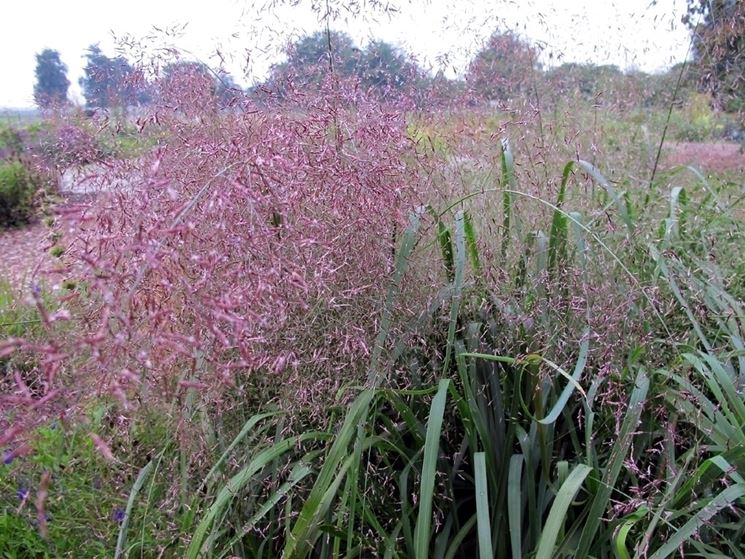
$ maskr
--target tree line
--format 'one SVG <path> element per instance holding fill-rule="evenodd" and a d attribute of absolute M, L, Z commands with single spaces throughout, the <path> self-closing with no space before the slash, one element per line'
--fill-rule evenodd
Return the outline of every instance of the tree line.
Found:
<path fill-rule="evenodd" d="M 123 56 L 109 57 L 96 44 L 87 48 L 84 75 L 80 81 L 87 108 L 104 108 L 148 104 L 156 94 L 175 103 L 188 84 L 201 83 L 208 96 L 224 106 L 244 96 L 260 99 L 285 97 L 291 93 L 320 85 L 328 75 L 356 79 L 362 88 L 384 98 L 427 92 L 429 100 L 440 98 L 450 100 L 467 93 L 470 99 L 497 102 L 535 93 L 539 84 L 552 95 L 571 94 L 591 98 L 611 92 L 618 97 L 631 96 L 630 88 L 642 89 L 646 100 L 669 102 L 670 94 L 681 87 L 707 90 L 720 108 L 739 113 L 745 106 L 745 3 L 728 0 L 688 0 L 688 11 L 683 21 L 691 29 L 694 55 L 685 81 L 679 79 L 683 74 L 680 64 L 661 75 L 652 76 L 638 72 L 624 73 L 615 66 L 570 63 L 546 70 L 541 67 L 537 48 L 513 32 L 495 31 L 469 63 L 463 79 L 451 80 L 440 74 L 433 77 L 406 52 L 385 41 L 375 40 L 361 49 L 348 34 L 337 32 L 318 32 L 300 38 L 285 50 L 286 60 L 273 66 L 266 80 L 244 91 L 226 70 L 214 70 L 199 62 L 181 61 L 165 66 L 155 80 L 149 80 Z M 47 49 L 37 55 L 35 101 L 41 108 L 66 102 L 69 85 L 66 67 L 55 50 Z"/>

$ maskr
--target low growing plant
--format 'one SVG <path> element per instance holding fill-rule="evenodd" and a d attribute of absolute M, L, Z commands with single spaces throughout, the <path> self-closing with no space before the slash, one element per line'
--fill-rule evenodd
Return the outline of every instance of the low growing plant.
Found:
<path fill-rule="evenodd" d="M 28 222 L 34 214 L 35 206 L 35 199 L 38 188 L 33 176 L 20 159 L 10 161 L 0 161 L 0 228 L 15 226 Z"/>

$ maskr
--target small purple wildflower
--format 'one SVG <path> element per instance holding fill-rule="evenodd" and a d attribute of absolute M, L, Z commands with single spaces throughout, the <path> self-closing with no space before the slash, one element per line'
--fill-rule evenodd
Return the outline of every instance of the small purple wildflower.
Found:
<path fill-rule="evenodd" d="M 113 518 L 115 522 L 120 523 L 124 520 L 125 516 L 125 511 L 120 508 L 116 508 L 113 514 Z"/>
<path fill-rule="evenodd" d="M 25 501 L 29 494 L 29 492 L 28 488 L 21 486 L 20 486 L 17 492 L 17 496 L 20 501 Z"/>
<path fill-rule="evenodd" d="M 3 453 L 3 464 L 5 465 L 9 465 L 13 462 L 14 456 L 14 455 L 13 451 L 9 450 L 5 450 Z"/>

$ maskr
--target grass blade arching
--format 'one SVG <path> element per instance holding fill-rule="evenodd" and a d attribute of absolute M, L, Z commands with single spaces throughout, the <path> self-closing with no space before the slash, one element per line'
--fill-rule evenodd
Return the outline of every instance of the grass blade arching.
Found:
<path fill-rule="evenodd" d="M 126 543 L 128 527 L 135 501 L 146 480 L 154 466 L 154 463 L 151 459 L 140 471 L 130 492 L 125 511 L 119 530 L 115 552 L 115 559 L 122 557 Z"/>
<path fill-rule="evenodd" d="M 617 480 L 629 450 L 640 419 L 650 385 L 649 379 L 644 369 L 640 368 L 637 375 L 626 413 L 617 438 L 611 450 L 610 456 L 588 514 L 587 521 L 582 532 L 576 553 L 574 558 L 581 559 L 587 558 L 609 503 L 611 494 L 616 486 Z"/>
<path fill-rule="evenodd" d="M 554 551 L 558 536 L 564 524 L 569 506 L 578 492 L 587 476 L 593 470 L 590 466 L 583 464 L 577 464 L 560 488 L 552 505 L 540 538 L 536 554 L 536 559 L 553 559 Z"/>
<path fill-rule="evenodd" d="M 691 518 L 680 528 L 673 533 L 669 540 L 652 554 L 648 559 L 664 559 L 679 551 L 680 547 L 691 538 L 695 536 L 706 523 L 715 515 L 722 510 L 730 506 L 737 501 L 745 496 L 745 485 L 741 484 L 736 484 L 725 489 L 705 505 Z"/>

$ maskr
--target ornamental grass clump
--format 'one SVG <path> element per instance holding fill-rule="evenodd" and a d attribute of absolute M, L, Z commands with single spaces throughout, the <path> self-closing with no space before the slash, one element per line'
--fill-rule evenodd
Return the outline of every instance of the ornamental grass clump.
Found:
<path fill-rule="evenodd" d="M 169 140 L 130 166 L 132 179 L 126 184 L 112 180 L 110 191 L 76 207 L 81 217 L 65 236 L 65 251 L 60 260 L 80 288 L 62 298 L 72 320 L 70 328 L 60 328 L 47 318 L 48 340 L 38 345 L 19 337 L 2 342 L 0 353 L 12 371 L 14 352 L 36 355 L 40 392 L 5 398 L 1 423 L 6 445 L 26 427 L 52 414 L 72 412 L 91 398 L 111 398 L 124 413 L 141 404 L 152 406 L 178 404 L 187 389 L 197 390 L 219 404 L 225 389 L 251 383 L 252 375 L 272 374 L 291 382 L 285 390 L 287 401 L 325 397 L 342 384 L 361 377 L 361 361 L 370 353 L 377 315 L 392 264 L 392 247 L 407 211 L 418 203 L 417 161 L 402 113 L 368 101 L 364 96 L 335 83 L 317 101 L 303 100 L 304 109 L 287 103 L 272 114 L 247 108 L 239 114 L 194 113 L 156 106 L 144 126 L 157 126 Z"/>

